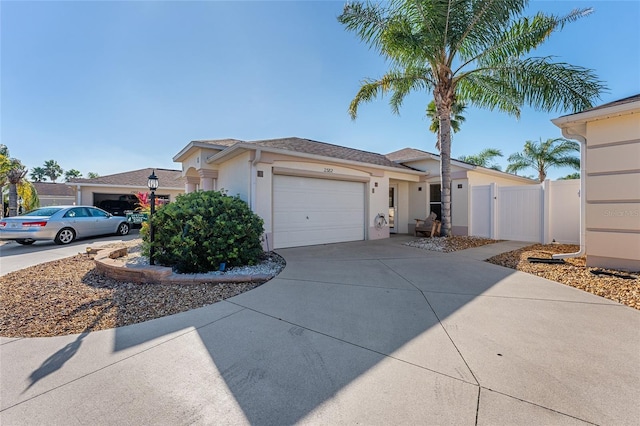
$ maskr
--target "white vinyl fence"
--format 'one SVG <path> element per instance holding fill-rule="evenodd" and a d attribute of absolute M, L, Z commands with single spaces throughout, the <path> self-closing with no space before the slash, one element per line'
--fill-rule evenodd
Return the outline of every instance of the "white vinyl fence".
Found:
<path fill-rule="evenodd" d="M 554 241 L 561 243 L 578 244 L 580 231 L 580 180 L 551 181 L 547 180 L 543 184 L 520 186 L 500 186 L 496 184 L 473 186 L 471 190 L 469 235 L 489 238 L 546 243 Z"/>

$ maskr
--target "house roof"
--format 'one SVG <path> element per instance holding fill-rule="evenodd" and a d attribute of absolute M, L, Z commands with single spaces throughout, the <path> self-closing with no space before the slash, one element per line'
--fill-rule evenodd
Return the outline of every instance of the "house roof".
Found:
<path fill-rule="evenodd" d="M 562 116 L 551 120 L 556 126 L 563 128 L 573 126 L 595 120 L 614 117 L 629 114 L 637 114 L 640 109 L 640 94 L 636 94 L 628 97 L 611 102 L 580 112 Z M 565 137 L 573 138 L 573 136 L 579 136 L 578 134 L 566 135 L 563 129 Z"/>
<path fill-rule="evenodd" d="M 230 148 L 239 143 L 246 147 L 261 147 L 294 152 L 303 154 L 307 154 L 363 163 L 406 170 L 413 170 L 410 168 L 393 161 L 381 154 L 356 149 L 297 137 L 284 138 L 252 141 L 239 141 L 232 139 L 201 141 L 194 141 L 191 143 L 205 143 L 211 146 L 216 147 Z"/>
<path fill-rule="evenodd" d="M 434 158 L 432 157 L 437 155 L 435 154 L 424 151 L 408 147 L 403 149 L 386 154 L 386 157 L 392 161 L 401 163 L 403 162 Z"/>
<path fill-rule="evenodd" d="M 592 111 L 609 108 L 611 107 L 628 104 L 629 103 L 640 101 L 640 94 L 636 94 L 625 98 L 614 101 L 601 105 L 582 111 L 582 113 Z M 572 115 L 574 114 L 569 114 Z"/>
<path fill-rule="evenodd" d="M 148 178 L 154 171 L 159 181 L 159 188 L 184 188 L 184 179 L 180 170 L 165 169 L 159 168 L 146 168 L 143 169 L 98 177 L 90 179 L 84 178 L 71 179 L 69 183 L 83 186 L 100 185 L 120 186 L 147 187 Z"/>
<path fill-rule="evenodd" d="M 50 196 L 61 197 L 66 196 L 75 197 L 75 188 L 66 184 L 62 183 L 44 182 L 32 182 L 33 186 L 35 187 L 36 191 L 39 196 Z"/>

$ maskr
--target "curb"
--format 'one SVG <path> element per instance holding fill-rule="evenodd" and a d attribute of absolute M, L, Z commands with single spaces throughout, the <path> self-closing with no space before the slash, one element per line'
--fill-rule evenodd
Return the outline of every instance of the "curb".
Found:
<path fill-rule="evenodd" d="M 178 274 L 173 272 L 172 268 L 152 265 L 127 265 L 116 259 L 127 255 L 127 248 L 117 248 L 115 249 L 102 249 L 97 252 L 94 257 L 94 261 L 96 265 L 96 269 L 108 277 L 120 281 L 131 282 L 139 284 L 191 284 L 214 283 L 263 283 L 274 277 L 268 274 L 216 276 L 205 274 Z"/>

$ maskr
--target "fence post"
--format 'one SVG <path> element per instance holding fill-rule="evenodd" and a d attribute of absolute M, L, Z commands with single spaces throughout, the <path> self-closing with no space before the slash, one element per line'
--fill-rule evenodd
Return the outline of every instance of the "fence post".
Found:
<path fill-rule="evenodd" d="M 541 241 L 544 244 L 549 244 L 550 242 L 552 228 L 551 219 L 551 210 L 552 206 L 550 205 L 551 193 L 550 195 L 551 187 L 551 182 L 549 179 L 545 179 L 541 186 L 543 194 L 542 195 L 542 201 L 541 205 L 542 211 L 542 224 L 541 228 L 542 232 Z"/>
<path fill-rule="evenodd" d="M 490 229 L 490 235 L 491 239 L 499 239 L 498 225 L 497 202 L 498 204 L 497 195 L 497 185 L 494 181 L 490 185 Z"/>

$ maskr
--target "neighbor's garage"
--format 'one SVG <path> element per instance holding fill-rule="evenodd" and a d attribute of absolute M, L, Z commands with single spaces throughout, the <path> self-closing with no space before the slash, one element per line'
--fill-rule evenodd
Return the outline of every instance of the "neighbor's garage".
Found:
<path fill-rule="evenodd" d="M 365 183 L 360 182 L 280 175 L 274 175 L 273 186 L 273 216 L 274 244 L 275 248 L 281 248 L 362 240 L 365 240 Z"/>

